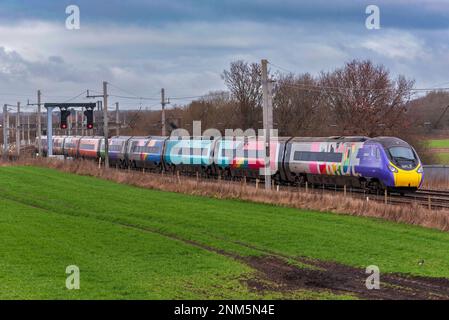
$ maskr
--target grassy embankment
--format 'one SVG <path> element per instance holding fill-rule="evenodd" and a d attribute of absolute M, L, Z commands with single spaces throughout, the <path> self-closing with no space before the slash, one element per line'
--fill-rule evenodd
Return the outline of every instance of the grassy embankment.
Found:
<path fill-rule="evenodd" d="M 0 276 L 0 298 L 145 298 L 152 299 L 167 298 L 336 298 L 335 293 L 298 290 L 293 292 L 259 291 L 250 290 L 244 281 L 254 276 L 254 270 L 237 257 L 244 257 L 265 255 L 269 252 L 287 257 L 306 257 L 336 262 L 364 268 L 369 265 L 378 265 L 383 272 L 396 272 L 435 277 L 449 277 L 449 234 L 429 229 L 367 218 L 321 213 L 233 200 L 220 200 L 138 188 L 89 177 L 66 174 L 50 169 L 30 167 L 0 167 L 0 235 L 1 243 Z M 81 290 L 68 291 L 65 287 L 65 267 L 73 264 L 79 266 L 81 273 Z M 424 266 L 417 263 L 422 259 L 426 260 Z"/>

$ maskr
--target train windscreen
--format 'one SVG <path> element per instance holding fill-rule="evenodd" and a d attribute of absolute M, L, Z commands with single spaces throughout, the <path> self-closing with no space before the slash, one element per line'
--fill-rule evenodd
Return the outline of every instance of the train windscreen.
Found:
<path fill-rule="evenodd" d="M 411 148 L 399 146 L 394 146 L 396 147 L 390 147 L 388 150 L 395 164 L 404 169 L 411 169 L 415 168 L 418 164 L 418 161 L 415 153 Z"/>

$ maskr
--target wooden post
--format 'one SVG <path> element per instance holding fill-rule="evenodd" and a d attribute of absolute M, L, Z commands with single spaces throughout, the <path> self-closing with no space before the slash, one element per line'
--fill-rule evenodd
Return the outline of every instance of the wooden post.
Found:
<path fill-rule="evenodd" d="M 199 181 L 199 173 L 197 170 L 196 175 L 197 184 Z"/>
<path fill-rule="evenodd" d="M 347 195 L 347 188 L 345 184 L 344 186 L 344 197 L 348 196 Z"/>
<path fill-rule="evenodd" d="M 279 185 L 279 183 L 276 187 L 277 192 L 279 192 L 280 190 Z"/>
<path fill-rule="evenodd" d="M 307 180 L 305 184 L 306 192 L 307 194 L 308 192 L 308 184 Z"/>
<path fill-rule="evenodd" d="M 387 189 L 385 189 L 384 194 L 384 202 L 386 206 L 388 203 L 388 193 Z"/>
<path fill-rule="evenodd" d="M 428 209 L 431 210 L 432 210 L 431 200 L 431 196 L 429 194 L 428 199 Z"/>
<path fill-rule="evenodd" d="M 259 186 L 259 179 L 256 179 L 256 190 L 258 190 Z"/>

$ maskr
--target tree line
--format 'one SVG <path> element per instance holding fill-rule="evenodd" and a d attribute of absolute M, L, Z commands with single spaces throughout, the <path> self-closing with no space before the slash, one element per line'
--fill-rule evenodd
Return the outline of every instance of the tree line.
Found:
<path fill-rule="evenodd" d="M 273 96 L 273 112 L 275 128 L 279 130 L 280 136 L 348 135 L 364 135 L 369 136 L 398 134 L 406 129 L 412 124 L 406 116 L 407 104 L 410 100 L 414 81 L 401 76 L 393 78 L 384 66 L 374 64 L 368 60 L 360 61 L 354 60 L 331 72 L 321 72 L 317 77 L 307 73 L 302 74 L 271 72 L 270 77 L 274 84 L 272 92 Z M 250 63 L 240 60 L 231 63 L 229 69 L 223 71 L 222 77 L 229 91 L 211 93 L 185 107 L 183 117 L 184 121 L 201 120 L 206 127 L 225 128 L 257 129 L 262 127 L 262 97 L 261 66 L 257 63 Z"/>
<path fill-rule="evenodd" d="M 394 77 L 384 65 L 376 64 L 369 60 L 353 60 L 332 71 L 323 71 L 317 75 L 306 73 L 287 73 L 269 69 L 269 77 L 272 81 L 273 108 L 274 126 L 278 131 L 279 136 L 337 136 L 360 135 L 372 137 L 389 135 L 403 138 L 411 143 L 426 157 L 426 147 L 415 134 L 416 118 L 409 116 L 408 108 L 413 96 L 414 80 L 401 75 Z M 259 129 L 263 127 L 262 118 L 262 85 L 260 64 L 239 60 L 230 63 L 229 68 L 223 71 L 221 76 L 228 90 L 209 93 L 185 106 L 179 106 L 169 110 L 167 116 L 169 129 L 179 127 L 189 129 L 193 121 L 202 121 L 202 129 L 215 128 L 224 133 L 225 129 Z M 155 111 L 137 119 L 131 132 L 135 134 L 159 134 L 160 115 Z"/>

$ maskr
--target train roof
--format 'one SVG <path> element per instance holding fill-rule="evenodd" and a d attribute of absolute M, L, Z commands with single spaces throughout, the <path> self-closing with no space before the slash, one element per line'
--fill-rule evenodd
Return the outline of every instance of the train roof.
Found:
<path fill-rule="evenodd" d="M 398 146 L 409 147 L 410 149 L 410 145 L 406 142 L 401 139 L 394 137 L 374 137 L 376 138 L 372 138 L 371 141 L 380 143 L 380 144 L 386 148 L 389 148 L 394 146 Z"/>
<path fill-rule="evenodd" d="M 291 142 L 364 142 L 368 140 L 370 140 L 370 138 L 365 136 L 332 136 L 330 137 L 296 137 L 292 138 Z"/>

